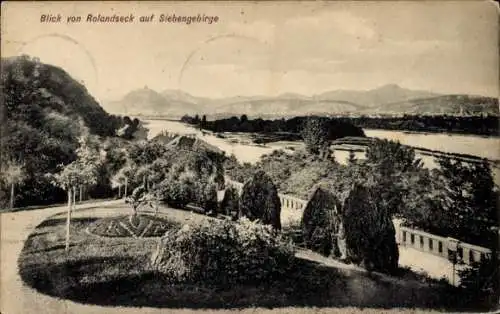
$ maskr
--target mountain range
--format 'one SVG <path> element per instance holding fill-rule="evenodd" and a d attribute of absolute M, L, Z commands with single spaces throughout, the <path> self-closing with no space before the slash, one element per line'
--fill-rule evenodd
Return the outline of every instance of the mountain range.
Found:
<path fill-rule="evenodd" d="M 484 113 L 499 115 L 498 99 L 487 97 L 463 94 L 459 95 L 438 94 L 433 92 L 407 89 L 395 84 L 389 84 L 367 91 L 345 90 L 334 90 L 315 95 L 309 96 L 293 93 L 287 93 L 276 96 L 239 96 L 215 99 L 211 98 L 194 96 L 184 91 L 170 89 L 159 92 L 146 87 L 132 91 L 119 100 L 104 102 L 104 106 L 109 112 L 133 115 L 147 115 L 180 116 L 186 114 L 228 115 L 238 115 L 244 113 L 251 116 L 265 115 L 292 116 L 311 114 L 426 114 L 457 114 L 474 115 Z"/>

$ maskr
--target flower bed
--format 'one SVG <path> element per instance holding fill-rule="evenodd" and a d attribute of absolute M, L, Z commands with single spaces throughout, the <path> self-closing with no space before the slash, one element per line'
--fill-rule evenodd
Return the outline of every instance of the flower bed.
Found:
<path fill-rule="evenodd" d="M 150 215 L 140 214 L 138 215 L 126 215 L 115 217 L 100 219 L 89 226 L 88 231 L 93 234 L 106 237 L 131 237 L 135 238 L 152 237 L 159 237 L 165 234 L 165 232 L 174 228 L 178 228 L 178 225 L 174 222 Z"/>

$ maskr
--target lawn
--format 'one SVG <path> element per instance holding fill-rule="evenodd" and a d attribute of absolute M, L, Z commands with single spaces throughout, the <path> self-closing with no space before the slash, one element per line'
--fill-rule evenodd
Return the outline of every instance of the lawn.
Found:
<path fill-rule="evenodd" d="M 26 242 L 18 262 L 21 277 L 26 284 L 45 294 L 82 303 L 111 306 L 143 306 L 163 308 L 182 308 L 227 309 L 267 307 L 271 308 L 294 307 L 334 307 L 387 308 L 397 307 L 444 310 L 458 310 L 462 308 L 455 290 L 437 284 L 423 283 L 411 278 L 403 279 L 362 271 L 354 267 L 345 267 L 340 263 L 325 263 L 312 252 L 302 252 L 289 276 L 266 282 L 249 282 L 244 285 L 225 287 L 210 287 L 202 283 L 172 284 L 150 265 L 150 258 L 159 238 L 151 237 L 138 238 L 130 237 L 103 237 L 89 233 L 87 229 L 102 217 L 94 212 L 81 211 L 72 221 L 70 253 L 64 252 L 65 220 L 64 213 L 49 218 L 37 226 Z M 190 212 L 172 209 L 162 209 L 161 215 L 170 221 L 172 227 L 177 224 L 194 223 L 211 218 Z M 128 210 L 124 205 L 114 209 L 122 214 Z M 113 209 L 103 209 L 107 216 L 113 216 Z"/>

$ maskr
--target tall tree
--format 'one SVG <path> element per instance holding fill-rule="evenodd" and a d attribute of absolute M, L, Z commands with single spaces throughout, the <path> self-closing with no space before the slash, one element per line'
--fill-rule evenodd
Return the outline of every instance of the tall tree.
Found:
<path fill-rule="evenodd" d="M 240 205 L 240 217 L 246 217 L 252 220 L 259 220 L 263 223 L 272 225 L 276 229 L 281 229 L 281 223 L 280 219 L 281 209 L 281 205 L 276 186 L 274 184 L 268 175 L 263 171 L 257 171 L 244 185 L 242 191 Z"/>
<path fill-rule="evenodd" d="M 376 139 L 368 148 L 366 154 L 366 159 L 367 171 L 363 177 L 365 184 L 371 188 L 379 198 L 379 204 L 384 207 L 391 215 L 401 213 L 404 209 L 403 197 L 411 189 L 416 187 L 408 184 L 414 181 L 411 177 L 418 176 L 422 174 L 423 165 L 420 159 L 417 159 L 414 150 L 397 142 Z"/>
<path fill-rule="evenodd" d="M 355 263 L 359 264 L 368 269 L 391 273 L 397 269 L 398 265 L 399 253 L 395 238 L 395 228 L 392 221 L 392 217 L 385 207 L 380 205 L 379 199 L 375 196 L 376 192 L 362 185 L 354 184 L 351 191 L 345 201 L 343 208 L 343 222 L 345 230 L 347 253 L 347 257 Z"/>
<path fill-rule="evenodd" d="M 472 163 L 446 158 L 440 158 L 438 161 L 440 167 L 434 172 L 436 180 L 442 188 L 443 195 L 439 204 L 441 212 L 448 217 L 449 229 L 450 233 L 464 241 L 473 241 L 473 243 L 481 242 L 490 244 L 498 241 L 497 234 L 491 232 L 491 228 L 498 227 L 498 191 L 495 187 L 490 167 L 486 160 L 478 163 L 474 162 Z"/>
<path fill-rule="evenodd" d="M 301 133 L 305 143 L 307 149 L 309 153 L 316 155 L 320 155 L 325 157 L 328 153 L 329 139 L 329 135 L 328 118 L 312 116 L 306 119 L 302 128 Z"/>

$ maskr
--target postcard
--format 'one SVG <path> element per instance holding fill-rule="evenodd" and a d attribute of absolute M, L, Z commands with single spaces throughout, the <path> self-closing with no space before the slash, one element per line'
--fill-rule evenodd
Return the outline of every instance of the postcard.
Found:
<path fill-rule="evenodd" d="M 500 283 L 498 267 L 500 173 L 499 100 L 499 6 L 494 1 L 150 1 L 34 2 L 8 1 L 1 4 L 0 217 L 0 312 L 5 314 L 38 313 L 248 313 L 468 312 L 498 311 Z"/>

